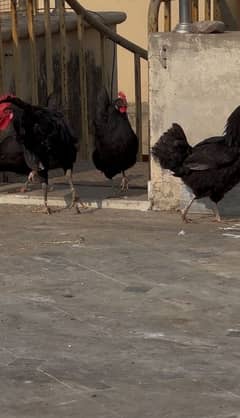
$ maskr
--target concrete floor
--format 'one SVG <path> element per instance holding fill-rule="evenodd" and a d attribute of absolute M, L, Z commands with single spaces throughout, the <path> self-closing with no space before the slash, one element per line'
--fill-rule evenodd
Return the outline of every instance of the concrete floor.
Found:
<path fill-rule="evenodd" d="M 220 225 L 211 222 L 211 218 L 193 215 L 197 223 L 183 225 L 177 215 L 152 212 L 94 210 L 78 215 L 73 211 L 61 210 L 51 216 L 35 213 L 28 207 L 1 205 L 0 210 L 0 330 L 1 334 L 0 353 L 0 418 L 219 418 L 236 418 L 240 416 L 240 378 L 239 374 L 240 312 L 239 249 L 240 225 L 237 221 Z"/>
<path fill-rule="evenodd" d="M 138 163 L 127 172 L 129 180 L 129 189 L 127 193 L 120 193 L 121 175 L 116 176 L 113 181 L 114 187 L 113 191 L 111 181 L 105 178 L 103 174 L 96 170 L 91 161 L 80 161 L 75 167 L 73 179 L 78 194 L 83 202 L 88 206 L 100 208 L 144 210 L 148 210 L 150 205 L 147 194 L 147 186 L 149 175 L 149 164 L 145 162 Z M 17 192 L 26 180 L 26 176 L 18 176 L 13 173 L 8 173 L 8 177 L 9 183 L 0 183 L 0 204 L 41 205 L 43 201 L 41 186 L 38 184 L 30 185 L 31 191 L 24 194 Z M 68 183 L 64 177 L 62 170 L 49 171 L 50 177 L 49 184 L 55 188 L 49 192 L 48 199 L 50 206 L 66 207 L 71 201 L 71 195 Z"/>

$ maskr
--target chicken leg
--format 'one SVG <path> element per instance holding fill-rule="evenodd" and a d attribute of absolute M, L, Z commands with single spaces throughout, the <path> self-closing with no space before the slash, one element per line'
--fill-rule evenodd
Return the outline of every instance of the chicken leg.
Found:
<path fill-rule="evenodd" d="M 68 181 L 72 195 L 72 200 L 70 204 L 69 209 L 76 207 L 77 213 L 80 213 L 79 205 L 80 206 L 83 208 L 85 208 L 87 207 L 80 199 L 79 201 L 79 196 L 78 196 L 75 188 L 73 184 L 72 177 L 72 170 L 70 169 L 69 168 L 66 172 L 66 177 Z"/>
<path fill-rule="evenodd" d="M 42 185 L 43 195 L 44 201 L 44 205 L 46 213 L 46 214 L 50 215 L 51 214 L 51 210 L 48 205 L 47 200 L 48 190 L 48 186 L 47 182 L 43 182 Z"/>
<path fill-rule="evenodd" d="M 34 183 L 35 179 L 36 176 L 37 178 L 37 172 L 36 170 L 32 170 L 29 174 L 26 181 L 22 187 L 20 188 L 20 192 L 23 193 L 28 192 L 26 191 L 30 191 L 32 190 L 28 188 L 29 184 L 30 183 Z"/>
<path fill-rule="evenodd" d="M 181 211 L 182 218 L 184 222 L 189 223 L 187 222 L 191 222 L 191 220 L 187 218 L 187 214 L 192 204 L 196 198 L 195 195 L 190 201 L 186 207 L 182 210 Z"/>
<path fill-rule="evenodd" d="M 111 187 L 111 195 L 108 197 L 112 198 L 110 197 L 116 197 L 119 193 L 116 189 L 114 183 L 114 181 L 111 177 L 110 181 Z"/>
<path fill-rule="evenodd" d="M 35 171 L 30 173 L 29 178 L 30 179 L 35 175 L 37 174 L 40 180 L 42 187 L 43 196 L 43 200 L 44 208 L 39 210 L 34 210 L 34 212 L 41 212 L 45 213 L 49 215 L 51 214 L 51 210 L 48 206 L 47 199 L 48 201 L 48 171 L 45 169 L 38 172 Z"/>
<path fill-rule="evenodd" d="M 126 192 L 128 191 L 128 187 L 129 181 L 128 177 L 126 176 L 124 171 L 122 171 L 122 177 L 121 186 L 121 190 L 122 192 Z"/>
<path fill-rule="evenodd" d="M 43 199 L 43 209 L 42 207 L 32 210 L 33 213 L 42 213 L 50 215 L 52 213 L 50 207 L 48 205 L 47 200 L 48 190 L 48 186 L 47 182 L 44 181 L 40 184 L 42 185 Z"/>
<path fill-rule="evenodd" d="M 28 188 L 30 182 L 28 178 L 27 179 L 25 183 L 24 183 L 22 187 L 18 190 L 20 193 L 25 193 L 29 191 L 30 191 L 32 190 Z"/>
<path fill-rule="evenodd" d="M 214 202 L 214 204 L 213 211 L 215 216 L 215 220 L 218 222 L 221 222 L 221 218 L 217 204 L 217 203 Z"/>

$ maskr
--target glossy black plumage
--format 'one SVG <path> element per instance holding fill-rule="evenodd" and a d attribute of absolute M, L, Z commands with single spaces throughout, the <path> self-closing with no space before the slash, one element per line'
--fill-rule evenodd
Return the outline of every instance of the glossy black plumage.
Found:
<path fill-rule="evenodd" d="M 208 197 L 217 204 L 223 198 L 225 193 L 232 189 L 240 180 L 240 105 L 232 113 L 228 118 L 224 134 L 223 136 L 208 138 L 192 147 L 188 143 L 183 130 L 180 125 L 174 123 L 168 131 L 163 134 L 152 149 L 152 153 L 154 157 L 160 164 L 162 168 L 171 170 L 175 176 L 180 177 L 186 185 L 192 189 L 196 199 Z"/>
<path fill-rule="evenodd" d="M 119 99 L 112 103 L 111 104 L 106 89 L 101 89 L 101 90 L 97 98 L 95 124 L 95 148 L 92 155 L 93 161 L 96 168 L 104 173 L 107 178 L 111 179 L 117 174 L 125 171 L 131 167 L 136 163 L 138 148 L 138 138 L 132 129 L 126 113 L 121 113 L 117 108 L 117 101 L 121 100 Z"/>
<path fill-rule="evenodd" d="M 48 213 L 50 213 L 47 203 L 47 195 L 48 173 L 49 169 L 62 168 L 68 177 L 73 199 L 72 203 L 76 201 L 76 196 L 72 181 L 72 173 L 73 165 L 76 159 L 77 151 L 77 141 L 71 132 L 61 113 L 46 107 L 40 106 L 35 106 L 25 102 L 18 97 L 7 96 L 0 100 L 0 104 L 5 102 L 9 105 L 7 110 L 12 111 L 13 117 L 11 122 L 12 136 L 8 141 L 13 141 L 14 138 L 17 151 L 22 151 L 21 157 L 24 162 L 25 166 L 29 167 L 29 171 L 33 171 L 33 173 L 37 173 L 43 186 L 44 196 L 44 203 Z M 5 145 L 7 143 L 5 138 Z"/>
<path fill-rule="evenodd" d="M 25 156 L 26 163 L 32 169 L 37 169 L 40 176 L 47 180 L 49 169 L 58 168 L 62 168 L 66 172 L 69 168 L 71 170 L 76 159 L 77 150 L 75 137 L 72 134 L 61 113 L 41 106 L 34 106 L 27 103 L 16 97 L 8 97 L 0 101 L 0 103 L 8 102 L 14 114 L 13 124 L 15 132 L 15 136 L 18 143 L 23 146 L 26 151 Z"/>

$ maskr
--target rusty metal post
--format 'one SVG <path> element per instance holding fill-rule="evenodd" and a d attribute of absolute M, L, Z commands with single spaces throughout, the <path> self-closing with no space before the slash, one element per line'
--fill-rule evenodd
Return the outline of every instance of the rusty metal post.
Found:
<path fill-rule="evenodd" d="M 159 11 L 161 3 L 164 2 L 164 8 L 165 6 L 164 15 L 164 31 L 170 31 L 171 29 L 171 0 L 150 0 L 148 11 L 148 33 L 157 32 L 159 31 L 159 27 L 158 23 L 159 19 Z"/>
<path fill-rule="evenodd" d="M 101 62 L 102 80 L 102 86 L 103 84 L 106 88 L 107 86 L 106 67 L 106 62 L 105 45 L 106 37 L 104 35 L 100 34 L 100 38 L 101 52 Z"/>
<path fill-rule="evenodd" d="M 4 60 L 3 45 L 2 36 L 1 19 L 1 15 L 0 17 L 0 95 L 4 94 L 3 93 L 4 87 Z"/>
<path fill-rule="evenodd" d="M 50 13 L 50 4 L 49 0 L 44 0 L 44 16 L 45 34 L 46 56 L 46 63 L 47 85 L 47 93 L 48 97 L 52 92 L 53 94 L 53 69 L 52 38 L 51 26 Z"/>
<path fill-rule="evenodd" d="M 212 5 L 212 19 L 215 20 L 220 20 L 218 21 L 222 20 L 221 10 L 220 5 L 220 1 L 218 0 L 213 0 Z"/>
<path fill-rule="evenodd" d="M 61 84 L 62 102 L 62 106 L 66 117 L 68 118 L 69 116 L 68 89 L 68 80 L 67 57 L 67 44 L 66 33 L 65 10 L 65 0 L 59 0 L 58 7 L 59 7 L 60 37 L 61 59 Z"/>
<path fill-rule="evenodd" d="M 86 60 L 84 44 L 84 21 L 81 15 L 78 15 L 78 31 L 79 53 L 79 64 L 80 86 L 80 91 L 81 113 L 81 129 L 83 152 L 83 157 L 88 159 L 90 155 L 90 149 L 88 129 L 88 118 L 87 95 L 87 85 L 86 64 Z"/>
<path fill-rule="evenodd" d="M 21 11 L 25 11 L 26 9 L 26 4 L 25 0 L 19 0 L 18 5 L 19 10 Z"/>
<path fill-rule="evenodd" d="M 205 20 L 210 20 L 211 18 L 211 0 L 205 0 Z"/>
<path fill-rule="evenodd" d="M 158 32 L 158 23 L 159 11 L 160 5 L 163 0 L 150 0 L 148 11 L 148 33 L 157 32 Z"/>
<path fill-rule="evenodd" d="M 171 2 L 169 1 L 170 2 L 165 2 L 164 7 L 164 32 L 170 32 L 171 30 Z"/>
<path fill-rule="evenodd" d="M 179 24 L 176 26 L 175 31 L 181 33 L 188 33 L 190 32 L 191 24 L 191 7 L 190 0 L 179 0 Z"/>
<path fill-rule="evenodd" d="M 20 86 L 20 57 L 19 48 L 18 27 L 17 8 L 17 4 L 16 0 L 11 0 L 11 18 L 12 30 L 13 50 L 14 71 L 15 95 L 19 96 L 21 95 Z"/>
<path fill-rule="evenodd" d="M 34 26 L 34 19 L 33 0 L 27 0 L 27 20 L 29 39 L 30 46 L 31 62 L 31 79 L 32 103 L 34 104 L 38 104 L 38 76 L 37 55 L 36 44 Z"/>
<path fill-rule="evenodd" d="M 199 20 L 199 1 L 197 0 L 192 0 L 191 3 L 191 11 L 192 21 L 195 22 Z"/>
<path fill-rule="evenodd" d="M 135 103 L 136 111 L 135 109 L 136 115 L 136 133 L 138 137 L 139 141 L 139 145 L 138 158 L 139 161 L 142 161 L 142 114 L 141 93 L 141 66 L 140 57 L 138 54 L 134 54 L 134 64 L 135 86 Z"/>

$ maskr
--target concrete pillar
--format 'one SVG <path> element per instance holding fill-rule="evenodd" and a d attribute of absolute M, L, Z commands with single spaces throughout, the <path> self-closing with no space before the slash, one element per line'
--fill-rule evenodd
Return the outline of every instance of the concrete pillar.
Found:
<path fill-rule="evenodd" d="M 150 143 L 152 147 L 160 136 L 175 122 L 182 126 L 191 145 L 195 144 L 206 138 L 222 134 L 228 116 L 240 103 L 239 62 L 240 51 L 239 32 L 234 32 L 223 34 L 213 34 L 207 35 L 168 33 L 156 33 L 150 36 L 149 51 L 149 83 L 150 127 Z M 149 196 L 155 209 L 166 210 L 174 209 L 185 206 L 190 197 L 189 191 L 179 179 L 175 177 L 167 170 L 162 170 L 156 162 L 151 159 L 151 181 L 149 185 Z M 222 213 L 240 216 L 240 184 L 226 195 L 220 206 Z M 211 205 L 208 200 L 201 200 L 192 206 L 192 211 L 203 212 L 211 211 Z"/>

